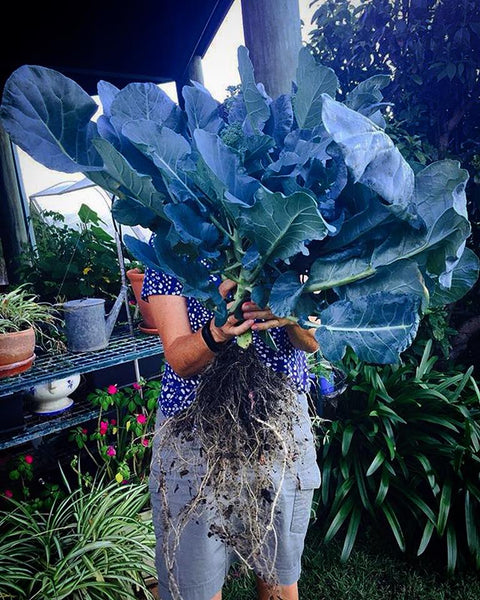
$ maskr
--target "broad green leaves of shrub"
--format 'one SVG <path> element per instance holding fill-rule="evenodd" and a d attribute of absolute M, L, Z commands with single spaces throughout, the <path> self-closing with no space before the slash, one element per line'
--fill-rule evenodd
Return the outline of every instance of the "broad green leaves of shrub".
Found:
<path fill-rule="evenodd" d="M 352 550 L 360 523 L 369 521 L 388 528 L 402 551 L 414 549 L 419 556 L 432 544 L 443 543 L 446 549 L 445 560 L 450 572 L 456 568 L 460 558 L 471 557 L 480 567 L 480 487 L 479 483 L 480 463 L 478 455 L 480 448 L 480 394 L 470 369 L 464 373 L 459 370 L 443 373 L 435 369 L 437 358 L 431 355 L 431 342 L 427 342 L 422 359 L 416 366 L 408 362 L 402 365 L 377 367 L 365 364 L 352 355 L 349 361 L 352 386 L 343 397 L 337 419 L 323 424 L 320 437 L 319 461 L 323 477 L 317 504 L 325 523 L 325 541 L 339 534 L 344 536 L 342 559 L 346 560 Z"/>

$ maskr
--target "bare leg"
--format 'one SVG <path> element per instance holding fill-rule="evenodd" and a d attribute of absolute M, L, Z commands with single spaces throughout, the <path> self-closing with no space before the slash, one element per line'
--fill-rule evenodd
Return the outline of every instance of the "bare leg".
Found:
<path fill-rule="evenodd" d="M 282 585 L 278 586 L 272 586 L 267 584 L 257 577 L 257 584 L 258 600 L 299 600 L 297 583 L 285 586 Z"/>
<path fill-rule="evenodd" d="M 212 598 L 211 600 L 221 600 L 222 596 L 222 592 L 221 590 L 215 594 Z"/>

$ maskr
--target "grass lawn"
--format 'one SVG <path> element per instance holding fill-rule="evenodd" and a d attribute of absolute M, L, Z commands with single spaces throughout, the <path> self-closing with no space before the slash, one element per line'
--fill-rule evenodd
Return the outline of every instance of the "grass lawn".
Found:
<path fill-rule="evenodd" d="M 341 543 L 335 540 L 325 546 L 320 543 L 312 526 L 309 533 L 304 554 L 303 571 L 299 586 L 301 600 L 480 600 L 480 574 L 470 571 L 456 574 L 450 578 L 446 573 L 435 568 L 433 563 L 412 564 L 400 555 L 396 554 L 394 548 L 389 551 L 378 541 L 367 535 L 359 539 L 349 560 L 344 564 L 340 564 Z M 234 572 L 229 578 L 223 594 L 223 600 L 254 600 L 256 597 L 253 577 L 237 577 Z"/>

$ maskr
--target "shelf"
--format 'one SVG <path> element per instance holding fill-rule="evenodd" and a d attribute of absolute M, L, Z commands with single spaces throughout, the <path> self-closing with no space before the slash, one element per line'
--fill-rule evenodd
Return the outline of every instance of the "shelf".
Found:
<path fill-rule="evenodd" d="M 5 433 L 0 435 L 0 450 L 14 447 L 28 442 L 40 437 L 59 432 L 67 428 L 70 428 L 98 417 L 98 408 L 92 408 L 90 402 L 79 400 L 74 402 L 71 408 L 56 416 L 42 416 L 31 413 L 26 413 L 24 419 L 24 425 L 21 431 L 12 435 L 11 433 Z"/>
<path fill-rule="evenodd" d="M 63 354 L 42 356 L 36 359 L 33 367 L 26 372 L 7 378 L 0 379 L 0 397 L 23 391 L 27 391 L 34 385 L 66 377 L 75 373 L 86 373 L 162 353 L 163 349 L 158 335 L 146 334 L 135 330 L 133 337 L 127 329 L 114 332 L 106 349 L 91 352 L 75 353 L 67 352 Z"/>
<path fill-rule="evenodd" d="M 133 335 L 126 328 L 116 330 L 110 339 L 108 347 L 99 351 L 79 353 L 69 353 L 39 357 L 32 368 L 13 377 L 0 379 L 0 397 L 23 391 L 28 391 L 32 386 L 78 373 L 86 373 L 163 353 L 163 349 L 158 335 L 145 334 L 137 330 Z M 14 447 L 31 441 L 39 437 L 62 431 L 88 421 L 97 417 L 98 411 L 85 399 L 75 400 L 72 407 L 57 415 L 46 416 L 25 412 L 24 417 L 24 425 L 21 431 L 14 434 L 10 433 L 0 434 L 0 450 Z"/>

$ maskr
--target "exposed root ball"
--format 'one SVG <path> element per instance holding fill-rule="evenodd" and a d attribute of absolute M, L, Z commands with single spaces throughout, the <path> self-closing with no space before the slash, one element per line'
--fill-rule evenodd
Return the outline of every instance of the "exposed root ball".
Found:
<path fill-rule="evenodd" d="M 253 345 L 244 350 L 234 344 L 229 344 L 203 372 L 194 402 L 184 411 L 166 421 L 162 428 L 157 459 L 160 464 L 161 480 L 160 485 L 164 500 L 165 527 L 168 531 L 164 541 L 164 550 L 172 577 L 170 582 L 174 597 L 180 597 L 175 579 L 175 552 L 184 528 L 192 518 L 198 519 L 202 511 L 207 511 L 212 523 L 209 533 L 218 537 L 234 550 L 239 560 L 248 568 L 255 568 L 267 582 L 275 583 L 274 563 L 275 559 L 275 518 L 279 491 L 285 476 L 295 461 L 294 425 L 298 415 L 297 395 L 286 376 L 273 371 L 261 361 Z M 172 472 L 184 473 L 192 499 L 176 514 L 169 505 L 172 491 Z"/>

